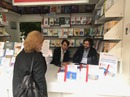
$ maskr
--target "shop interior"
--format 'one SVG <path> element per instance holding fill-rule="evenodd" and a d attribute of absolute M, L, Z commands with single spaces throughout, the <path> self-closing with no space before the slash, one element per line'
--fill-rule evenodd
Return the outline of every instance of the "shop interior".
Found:
<path fill-rule="evenodd" d="M 47 62 L 47 67 L 48 67 L 46 76 L 47 80 L 48 92 L 48 97 L 76 97 L 80 96 L 87 97 L 93 96 L 94 97 L 130 97 L 130 56 L 129 52 L 130 44 L 129 45 L 130 37 L 130 15 L 129 11 L 130 7 L 130 0 L 62 0 L 36 0 L 26 0 L 1 0 L 0 3 L 0 86 L 3 88 L 0 88 L 0 97 L 12 97 L 12 81 L 11 81 L 13 69 L 13 65 L 15 61 L 15 58 L 21 49 L 23 41 L 29 32 L 33 30 L 37 30 L 41 32 L 47 41 L 46 48 L 52 52 L 46 56 Z M 88 37 L 92 38 L 94 41 L 94 47 L 97 51 L 100 56 L 99 61 L 98 67 L 94 67 L 92 66 L 86 67 L 82 70 L 83 76 L 79 76 L 83 78 L 79 80 L 77 79 L 65 79 L 65 72 L 59 73 L 59 67 L 53 66 L 50 62 L 53 55 L 52 54 L 53 50 L 57 47 L 59 47 L 62 39 L 68 39 L 70 43 L 69 49 L 71 53 L 70 54 L 71 58 L 73 56 L 78 47 L 82 45 L 83 40 Z M 102 59 L 111 61 L 109 62 L 103 67 L 107 69 L 109 63 L 110 66 L 112 61 L 116 63 L 112 63 L 113 67 L 109 68 L 112 73 L 107 75 L 104 76 L 104 71 L 98 69 L 102 65 Z M 86 82 L 86 72 L 88 67 L 89 69 L 89 73 L 91 72 L 93 76 L 89 77 Z M 15 44 L 21 47 L 18 51 L 15 47 Z M 10 45 L 9 47 L 5 47 L 5 44 Z M 71 65 L 74 66 L 72 62 L 69 68 L 72 68 Z M 94 79 L 96 75 L 99 79 Z M 111 55 L 111 57 L 107 57 L 106 55 Z M 113 78 L 112 74 L 113 72 L 115 75 Z M 6 81 L 7 85 L 2 83 Z M 9 64 L 9 66 L 5 65 L 3 64 Z"/>

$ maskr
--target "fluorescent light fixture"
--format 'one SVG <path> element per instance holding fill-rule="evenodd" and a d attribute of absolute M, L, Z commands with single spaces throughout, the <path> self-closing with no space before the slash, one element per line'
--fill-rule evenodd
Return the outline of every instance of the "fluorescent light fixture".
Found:
<path fill-rule="evenodd" d="M 87 3 L 85 4 L 89 3 L 89 0 L 13 0 L 12 3 L 13 1 L 13 5 L 22 6 L 35 5 L 51 5 L 54 4 L 52 5 L 61 4 L 83 4 Z"/>

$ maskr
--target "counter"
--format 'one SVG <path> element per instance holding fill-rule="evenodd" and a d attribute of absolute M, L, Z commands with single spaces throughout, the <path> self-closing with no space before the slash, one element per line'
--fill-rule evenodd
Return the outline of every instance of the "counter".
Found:
<path fill-rule="evenodd" d="M 48 89 L 49 97 L 77 97 L 82 95 L 82 97 L 95 96 L 95 97 L 100 96 L 111 96 L 116 97 L 114 96 L 119 97 L 123 96 L 121 97 L 127 96 L 125 97 L 130 97 L 130 86 L 126 84 L 122 81 L 121 82 L 120 78 L 109 79 L 105 79 L 96 81 L 90 81 L 82 83 L 72 82 L 59 82 L 57 79 L 57 72 L 59 68 L 59 67 L 56 66 L 51 64 L 51 65 L 48 66 L 48 70 L 46 74 L 47 83 Z"/>

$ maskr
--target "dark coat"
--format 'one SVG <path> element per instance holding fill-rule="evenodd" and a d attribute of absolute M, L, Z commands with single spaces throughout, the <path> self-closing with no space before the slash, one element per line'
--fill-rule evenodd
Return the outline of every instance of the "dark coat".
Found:
<path fill-rule="evenodd" d="M 24 77 L 24 75 L 29 74 L 30 69 L 31 65 L 32 58 L 34 55 L 34 63 L 32 75 L 34 80 L 35 80 L 36 84 L 40 90 L 40 91 L 44 92 L 42 93 L 46 95 L 46 97 L 47 97 L 47 87 L 46 82 L 45 75 L 47 68 L 45 58 L 43 57 L 41 52 L 25 53 L 25 51 L 23 50 L 17 55 L 16 60 L 14 65 L 13 78 L 13 94 L 15 93 L 16 89 L 16 88 L 22 81 Z"/>
<path fill-rule="evenodd" d="M 98 56 L 96 55 L 98 55 L 95 49 L 96 48 L 91 47 L 90 48 L 87 59 L 87 64 L 99 65 L 98 64 Z M 84 51 L 84 46 L 80 46 L 77 50 L 73 57 L 72 61 L 75 63 L 80 63 L 82 59 Z"/>
<path fill-rule="evenodd" d="M 54 49 L 53 56 L 53 60 L 52 58 L 51 64 L 53 64 L 57 66 L 61 66 L 61 61 L 60 63 L 61 55 L 61 47 L 56 47 L 58 48 Z M 63 58 L 63 62 L 69 62 L 70 60 L 70 54 L 69 50 L 67 50 L 64 55 Z"/>

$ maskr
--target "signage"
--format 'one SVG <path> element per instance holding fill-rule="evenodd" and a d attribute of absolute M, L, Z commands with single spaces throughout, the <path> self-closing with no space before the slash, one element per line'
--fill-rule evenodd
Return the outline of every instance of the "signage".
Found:
<path fill-rule="evenodd" d="M 99 62 L 100 69 L 104 69 L 104 74 L 105 76 L 108 75 L 112 77 L 115 77 L 117 73 L 117 63 L 118 65 L 117 61 L 118 61 L 116 57 L 114 55 L 107 53 L 100 53 L 100 57 Z"/>
<path fill-rule="evenodd" d="M 21 6 L 24 5 L 24 6 L 29 5 L 46 5 L 51 4 L 49 5 L 54 4 L 80 4 L 84 3 L 82 4 L 87 3 L 90 1 L 88 0 L 13 0 L 13 5 Z"/>

